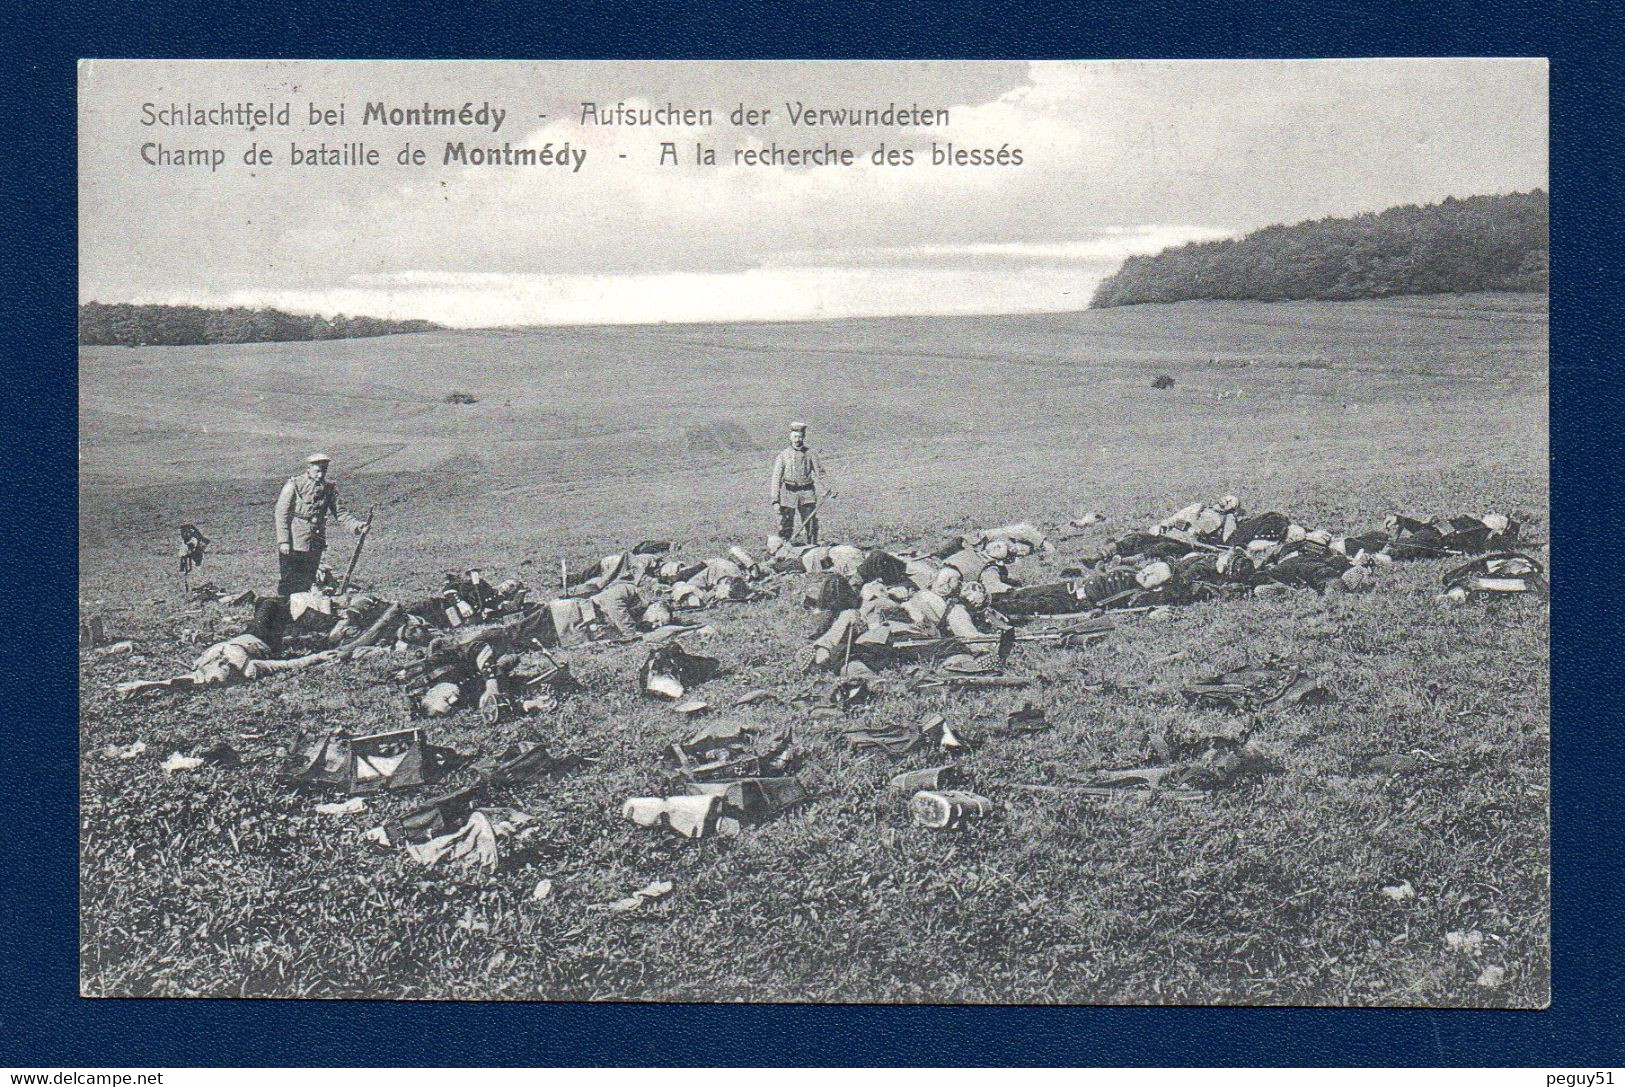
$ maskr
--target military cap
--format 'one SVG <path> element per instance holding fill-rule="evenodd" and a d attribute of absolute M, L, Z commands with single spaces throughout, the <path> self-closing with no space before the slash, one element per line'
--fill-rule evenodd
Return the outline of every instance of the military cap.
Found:
<path fill-rule="evenodd" d="M 790 425 L 790 430 L 795 431 L 806 431 L 808 428 L 805 422 L 797 420 L 792 422 Z"/>
<path fill-rule="evenodd" d="M 306 458 L 306 464 L 329 463 L 333 460 L 328 454 L 321 452 L 317 452 L 310 455 Z"/>

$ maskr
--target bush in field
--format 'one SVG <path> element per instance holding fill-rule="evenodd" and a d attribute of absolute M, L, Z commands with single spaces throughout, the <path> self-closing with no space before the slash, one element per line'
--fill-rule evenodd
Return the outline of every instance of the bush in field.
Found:
<path fill-rule="evenodd" d="M 1160 374 L 1151 382 L 1154 389 L 1162 390 L 1174 387 L 1175 381 L 1172 376 L 1165 374 Z"/>
<path fill-rule="evenodd" d="M 446 403 L 466 405 L 477 403 L 477 398 L 473 395 L 464 391 L 456 390 L 447 394 L 444 399 Z"/>

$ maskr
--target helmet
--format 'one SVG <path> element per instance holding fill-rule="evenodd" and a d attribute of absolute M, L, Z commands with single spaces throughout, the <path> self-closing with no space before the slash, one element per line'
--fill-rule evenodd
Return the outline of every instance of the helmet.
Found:
<path fill-rule="evenodd" d="M 1172 570 L 1169 564 L 1163 561 L 1155 561 L 1138 570 L 1135 577 L 1138 584 L 1144 588 L 1154 588 L 1168 581 L 1172 575 Z"/>

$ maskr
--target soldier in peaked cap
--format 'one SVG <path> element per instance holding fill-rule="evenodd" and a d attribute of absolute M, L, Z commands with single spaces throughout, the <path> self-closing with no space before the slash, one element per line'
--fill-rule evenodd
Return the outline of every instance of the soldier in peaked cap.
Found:
<path fill-rule="evenodd" d="M 806 440 L 807 424 L 797 421 L 792 423 L 790 445 L 779 453 L 774 463 L 770 487 L 772 504 L 777 508 L 780 520 L 779 535 L 788 540 L 794 539 L 798 532 L 807 545 L 817 545 L 819 525 L 816 511 L 821 499 L 835 495 L 820 456 L 808 446 Z"/>
<path fill-rule="evenodd" d="M 342 505 L 335 485 L 326 479 L 331 458 L 326 453 L 315 453 L 307 457 L 305 470 L 290 477 L 282 487 L 275 507 L 275 522 L 279 563 L 278 595 L 285 597 L 309 590 L 315 580 L 326 545 L 326 522 L 330 515 L 358 536 L 368 527 Z"/>

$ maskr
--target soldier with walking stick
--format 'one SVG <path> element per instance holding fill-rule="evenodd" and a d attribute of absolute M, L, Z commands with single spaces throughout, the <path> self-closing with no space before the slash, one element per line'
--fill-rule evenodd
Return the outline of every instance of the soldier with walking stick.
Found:
<path fill-rule="evenodd" d="M 326 479 L 331 457 L 324 453 L 316 453 L 306 458 L 306 470 L 289 478 L 283 486 L 276 504 L 275 519 L 279 565 L 278 595 L 284 597 L 309 590 L 315 580 L 326 545 L 326 520 L 331 516 L 360 537 L 368 531 L 369 522 L 356 518 L 342 505 L 335 485 Z"/>
<path fill-rule="evenodd" d="M 804 542 L 809 545 L 817 545 L 819 532 L 818 509 L 823 500 L 835 495 L 820 456 L 806 444 L 807 424 L 798 421 L 791 424 L 791 445 L 779 453 L 774 463 L 770 486 L 773 505 L 777 508 L 780 520 L 779 535 L 791 543 Z"/>

